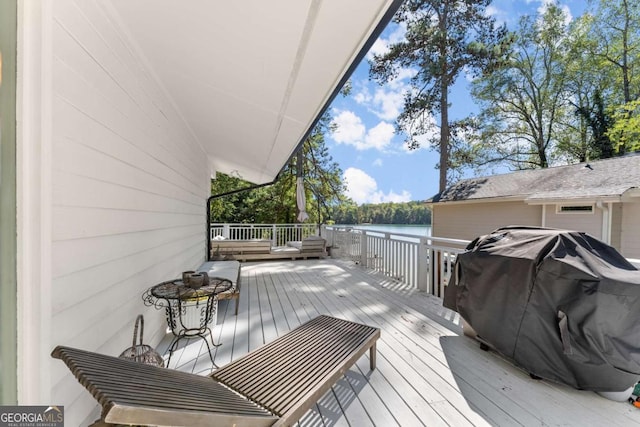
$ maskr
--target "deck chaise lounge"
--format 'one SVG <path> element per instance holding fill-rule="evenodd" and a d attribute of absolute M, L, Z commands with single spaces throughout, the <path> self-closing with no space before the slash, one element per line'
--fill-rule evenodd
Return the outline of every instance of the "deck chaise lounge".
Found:
<path fill-rule="evenodd" d="M 321 315 L 294 329 L 282 336 L 215 371 L 208 377 L 142 364 L 109 356 L 61 346 L 55 347 L 52 357 L 63 360 L 78 380 L 102 406 L 102 416 L 93 426 L 108 426 L 117 424 L 191 426 L 233 426 L 237 427 L 288 426 L 298 421 L 366 351 L 370 351 L 370 368 L 375 370 L 376 356 L 376 342 L 380 335 L 380 329 L 328 316 Z"/>
<path fill-rule="evenodd" d="M 221 257 L 228 259 L 235 259 L 241 261 L 278 259 L 292 259 L 323 258 L 327 256 L 326 247 L 326 240 L 319 236 L 309 236 L 301 241 L 289 242 L 284 246 L 272 247 L 272 241 L 264 239 L 234 240 L 225 239 L 217 240 L 214 239 L 211 243 L 211 248 L 210 259 L 215 259 Z"/>

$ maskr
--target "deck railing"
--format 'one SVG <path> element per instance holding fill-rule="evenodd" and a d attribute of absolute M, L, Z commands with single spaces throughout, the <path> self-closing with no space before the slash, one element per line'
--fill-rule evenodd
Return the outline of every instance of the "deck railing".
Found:
<path fill-rule="evenodd" d="M 420 236 L 408 234 L 384 232 L 339 226 L 323 226 L 319 231 L 315 224 L 245 224 L 213 223 L 210 228 L 210 240 L 219 236 L 234 240 L 261 239 L 271 240 L 273 246 L 283 246 L 289 241 L 299 241 L 310 235 L 322 235 L 327 241 L 328 250 L 333 258 L 343 258 L 348 259 L 362 266 L 379 272 L 416 288 L 441 297 L 450 275 L 457 254 L 463 252 L 469 241 L 463 240 Z"/>
<path fill-rule="evenodd" d="M 416 288 L 438 296 L 442 296 L 449 279 L 457 254 L 463 252 L 469 241 L 465 240 L 420 236 L 408 234 L 385 232 L 338 226 L 323 226 L 322 233 L 327 240 L 331 252 L 331 256 L 335 258 L 345 258 L 357 263 L 363 267 L 372 269 Z"/>
<path fill-rule="evenodd" d="M 248 224 L 214 223 L 210 225 L 210 234 L 209 238 L 213 240 L 217 236 L 221 236 L 227 239 L 236 240 L 262 239 L 271 240 L 273 246 L 284 246 L 289 241 L 300 241 L 309 236 L 318 234 L 318 227 L 314 224 Z"/>

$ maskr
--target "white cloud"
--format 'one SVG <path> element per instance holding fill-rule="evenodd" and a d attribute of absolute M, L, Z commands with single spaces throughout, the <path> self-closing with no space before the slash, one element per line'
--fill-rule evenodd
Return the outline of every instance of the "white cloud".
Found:
<path fill-rule="evenodd" d="M 354 100 L 359 104 L 368 104 L 372 99 L 368 86 L 364 85 L 360 88 L 360 89 L 353 97 Z"/>
<path fill-rule="evenodd" d="M 499 15 L 501 15 L 502 11 L 496 7 L 492 5 L 488 5 L 485 10 L 485 14 L 486 16 L 495 17 Z"/>
<path fill-rule="evenodd" d="M 404 91 L 390 91 L 380 88 L 376 92 L 373 98 L 373 106 L 377 109 L 373 111 L 377 116 L 384 120 L 396 120 L 402 109 L 404 101 Z"/>
<path fill-rule="evenodd" d="M 394 126 L 386 122 L 380 122 L 379 124 L 372 128 L 368 131 L 366 136 L 364 145 L 361 148 L 356 145 L 356 148 L 361 149 L 376 148 L 374 149 L 382 150 L 388 146 L 393 138 L 394 134 Z"/>
<path fill-rule="evenodd" d="M 411 68 L 402 68 L 398 71 L 398 75 L 393 80 L 386 82 L 381 86 L 367 80 L 355 81 L 354 86 L 357 90 L 352 98 L 359 104 L 364 106 L 371 112 L 383 120 L 390 121 L 395 121 L 403 108 L 405 94 L 412 89 L 407 80 L 414 76 L 418 70 Z"/>
<path fill-rule="evenodd" d="M 344 173 L 344 180 L 346 184 L 346 195 L 359 204 L 368 203 L 371 195 L 377 191 L 377 184 L 374 178 L 373 178 L 360 169 L 354 168 L 347 168 Z"/>
<path fill-rule="evenodd" d="M 403 23 L 399 24 L 390 24 L 388 28 L 392 29 L 387 38 L 380 36 L 374 43 L 370 49 L 366 56 L 367 59 L 372 60 L 374 54 L 380 55 L 388 52 L 390 43 L 391 44 L 397 43 L 401 41 L 405 38 L 406 28 L 406 24 Z"/>
<path fill-rule="evenodd" d="M 346 110 L 339 113 L 334 119 L 335 124 L 337 125 L 337 129 L 331 134 L 334 140 L 339 143 L 344 143 L 350 145 L 355 145 L 358 141 L 362 141 L 365 134 L 365 127 L 360 117 L 351 111 Z"/>
<path fill-rule="evenodd" d="M 568 5 L 564 4 L 558 5 L 564 14 L 565 18 L 564 24 L 569 25 L 573 18 L 571 11 Z M 542 16 L 551 5 L 555 4 L 555 0 L 541 0 L 541 3 L 537 10 L 539 16 Z"/>
<path fill-rule="evenodd" d="M 370 61 L 374 55 L 381 55 L 385 53 L 389 50 L 389 45 L 388 40 L 379 37 L 373 44 L 366 56 Z"/>
<path fill-rule="evenodd" d="M 486 7 L 484 12 L 485 16 L 495 19 L 497 25 L 501 25 L 506 24 L 513 19 L 513 16 L 510 16 L 509 12 L 494 5 L 490 5 Z"/>
<path fill-rule="evenodd" d="M 380 158 L 378 158 L 374 160 L 372 164 L 373 166 L 377 166 L 379 167 L 383 166 L 383 160 Z"/>
<path fill-rule="evenodd" d="M 378 189 L 377 183 L 375 179 L 360 169 L 351 167 L 344 171 L 344 178 L 347 188 L 346 195 L 358 204 L 369 203 L 376 203 L 393 202 L 397 203 L 411 201 L 411 195 L 408 191 L 404 190 L 400 194 L 390 191 L 386 194 L 382 191 Z"/>
<path fill-rule="evenodd" d="M 417 74 L 418 70 L 414 68 L 408 68 L 404 67 L 399 69 L 396 78 L 387 83 L 391 87 L 396 89 L 400 89 L 407 90 L 407 85 L 405 80 L 409 79 L 413 77 Z"/>
<path fill-rule="evenodd" d="M 349 110 L 345 110 L 338 113 L 335 117 L 334 122 L 337 126 L 336 130 L 332 134 L 333 139 L 338 143 L 342 143 L 353 146 L 358 150 L 376 149 L 382 151 L 386 149 L 392 141 L 394 134 L 394 126 L 387 122 L 382 121 L 372 128 L 367 131 L 365 126 L 359 116 Z"/>

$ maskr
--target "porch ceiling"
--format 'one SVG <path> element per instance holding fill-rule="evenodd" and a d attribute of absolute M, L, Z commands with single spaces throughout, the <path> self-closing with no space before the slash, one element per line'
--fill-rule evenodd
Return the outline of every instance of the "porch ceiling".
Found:
<path fill-rule="evenodd" d="M 273 180 L 375 38 L 400 4 L 401 0 L 287 0 L 272 1 L 256 0 L 232 1 L 191 0 L 183 2 L 168 0 L 111 0 L 115 10 L 150 71 L 166 91 L 209 157 L 213 170 L 237 175 L 255 183 L 265 183 Z"/>

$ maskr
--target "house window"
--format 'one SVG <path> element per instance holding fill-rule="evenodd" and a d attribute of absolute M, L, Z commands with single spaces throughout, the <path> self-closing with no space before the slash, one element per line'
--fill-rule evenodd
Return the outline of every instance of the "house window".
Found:
<path fill-rule="evenodd" d="M 556 214 L 593 214 L 594 210 L 594 204 L 588 205 L 556 205 Z"/>

